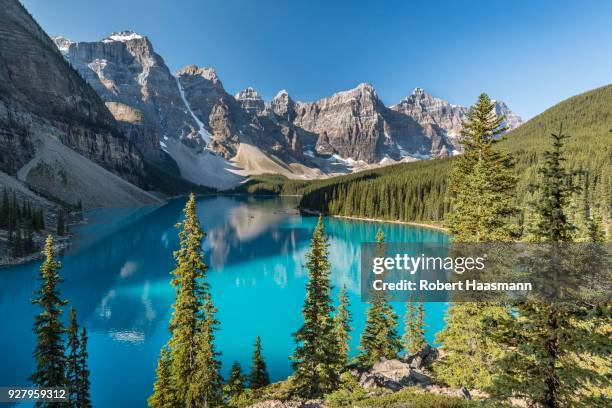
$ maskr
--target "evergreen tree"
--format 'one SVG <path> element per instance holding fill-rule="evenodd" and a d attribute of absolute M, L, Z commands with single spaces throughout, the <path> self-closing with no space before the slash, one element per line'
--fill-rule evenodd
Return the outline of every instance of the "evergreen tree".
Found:
<path fill-rule="evenodd" d="M 335 314 L 334 315 L 334 327 L 338 346 L 340 354 L 339 359 L 339 367 L 340 371 L 344 371 L 349 361 L 349 346 L 352 317 L 349 309 L 350 304 L 346 288 L 344 285 L 339 294 L 339 305 Z"/>
<path fill-rule="evenodd" d="M 447 224 L 452 234 L 452 242 L 491 242 L 512 240 L 518 233 L 511 217 L 517 213 L 513 203 L 517 179 L 512 173 L 514 165 L 513 157 L 495 149 L 500 135 L 507 129 L 503 125 L 504 117 L 496 115 L 494 102 L 483 92 L 468 114 L 467 121 L 463 125 L 461 144 L 465 152 L 455 160 L 452 167 L 449 189 L 451 212 L 447 214 Z M 437 337 L 445 356 L 436 362 L 434 369 L 439 379 L 452 386 L 464 386 L 468 388 L 482 388 L 490 385 L 496 371 L 495 360 L 500 357 L 501 349 L 490 338 L 484 320 L 506 316 L 508 312 L 505 306 L 486 303 L 475 304 L 470 302 L 451 303 L 446 320 L 447 324 Z"/>
<path fill-rule="evenodd" d="M 58 212 L 57 227 L 57 234 L 60 236 L 64 236 L 66 232 L 64 209 L 60 208 Z"/>
<path fill-rule="evenodd" d="M 587 233 L 588 241 L 597 243 L 598 242 L 605 242 L 606 238 L 602 226 L 601 218 L 593 214 L 588 220 L 587 225 Z"/>
<path fill-rule="evenodd" d="M 552 407 L 571 406 L 594 406 L 604 401 L 597 394 L 598 387 L 606 387 L 610 380 L 593 368 L 600 365 L 609 373 L 611 369 L 609 359 L 609 338 L 604 334 L 610 320 L 609 307 L 603 307 L 587 302 L 559 300 L 554 296 L 549 299 L 537 299 L 514 303 L 514 313 L 495 322 L 498 329 L 495 333 L 497 341 L 506 347 L 507 353 L 498 362 L 501 374 L 491 389 L 492 394 L 500 398 L 523 397 L 533 406 Z M 537 240 L 550 243 L 539 251 L 547 252 L 533 257 L 537 261 L 537 274 L 543 276 L 566 275 L 563 264 L 569 261 L 588 270 L 593 259 L 581 259 L 583 248 L 577 253 L 560 244 L 572 241 L 574 226 L 570 223 L 566 214 L 569 196 L 574 189 L 568 173 L 563 164 L 563 147 L 566 136 L 561 132 L 552 135 L 552 150 L 546 152 L 543 166 L 539 172 L 541 179 L 537 189 L 541 195 L 534 207 L 539 217 L 535 232 Z"/>
<path fill-rule="evenodd" d="M 176 298 L 169 327 L 171 335 L 168 345 L 169 355 L 170 395 L 163 397 L 170 399 L 175 406 L 199 406 L 212 407 L 221 404 L 221 388 L 220 363 L 214 347 L 214 332 L 217 328 L 218 322 L 214 316 L 216 311 L 211 299 L 208 284 L 204 281 L 207 268 L 202 259 L 202 242 L 204 235 L 197 218 L 195 196 L 191 194 L 185 207 L 183 222 L 176 226 L 182 229 L 179 233 L 180 247 L 174 254 L 176 266 L 172 273 L 174 277 L 172 283 L 176 289 Z M 159 383 L 159 377 L 155 384 L 155 389 L 165 389 Z M 160 401 L 159 397 L 153 400 Z"/>
<path fill-rule="evenodd" d="M 235 360 L 230 371 L 229 377 L 224 387 L 225 396 L 230 403 L 236 398 L 240 396 L 244 392 L 245 384 L 245 376 L 243 375 L 241 365 Z"/>
<path fill-rule="evenodd" d="M 449 214 L 447 223 L 454 240 L 465 242 L 482 242 L 508 239 L 514 232 L 512 223 L 508 222 L 508 218 L 517 213 L 512 201 L 517 181 L 513 174 L 514 160 L 509 154 L 505 154 L 493 149 L 499 140 L 499 136 L 508 129 L 503 124 L 505 117 L 496 115 L 494 102 L 484 92 L 467 114 L 467 121 L 463 123 L 462 136 L 460 142 L 464 149 L 464 153 L 455 159 L 451 171 L 449 190 L 450 202 L 452 210 Z"/>
<path fill-rule="evenodd" d="M 314 398 L 323 396 L 336 388 L 339 381 L 339 374 L 337 370 L 338 355 L 337 344 L 334 336 L 332 312 L 333 308 L 331 297 L 330 268 L 327 239 L 325 235 L 322 217 L 320 216 L 312 237 L 310 251 L 307 256 L 306 266 L 309 272 L 309 279 L 306 290 L 307 294 L 302 311 L 304 322 L 302 326 L 294 335 L 296 346 L 292 359 L 294 374 L 291 382 L 293 394 L 303 398 Z"/>
<path fill-rule="evenodd" d="M 198 322 L 198 329 L 196 335 L 196 340 L 197 352 L 195 356 L 194 373 L 191 385 L 187 395 L 187 406 L 202 406 L 207 408 L 221 406 L 223 399 L 222 390 L 223 380 L 220 374 L 221 364 L 219 360 L 219 353 L 215 351 L 214 342 L 214 331 L 218 329 L 219 323 L 215 316 L 217 310 L 213 304 L 210 293 L 207 290 L 204 294 L 201 317 Z"/>
<path fill-rule="evenodd" d="M 34 385 L 41 388 L 50 387 L 66 387 L 65 365 L 64 346 L 63 337 L 65 331 L 60 318 L 62 314 L 62 307 L 67 303 L 60 296 L 58 285 L 62 280 L 59 275 L 60 263 L 55 259 L 52 236 L 48 236 L 45 243 L 44 254 L 45 258 L 39 270 L 40 289 L 34 293 L 33 304 L 39 305 L 42 309 L 41 313 L 36 317 L 33 330 L 37 338 L 36 346 L 33 354 L 36 361 L 36 369 L 30 378 Z M 45 406 L 44 402 L 39 402 L 37 406 Z"/>
<path fill-rule="evenodd" d="M 571 176 L 564 166 L 563 148 L 565 141 L 569 136 L 564 135 L 561 127 L 558 134 L 551 133 L 552 149 L 543 153 L 544 162 L 542 167 L 537 170 L 542 180 L 539 184 L 531 187 L 540 191 L 540 199 L 531 204 L 539 217 L 534 233 L 543 241 L 550 242 L 568 242 L 573 240 L 573 234 L 575 227 L 568 219 L 566 211 L 571 195 L 579 190 L 578 186 L 573 186 Z"/>
<path fill-rule="evenodd" d="M 79 335 L 79 328 L 76 319 L 76 313 L 73 307 L 70 310 L 70 323 L 67 332 L 68 339 L 67 344 L 66 374 L 67 385 L 68 389 L 69 405 L 71 407 L 79 408 L 78 401 L 78 385 L 80 370 L 80 355 L 81 349 Z"/>
<path fill-rule="evenodd" d="M 174 408 L 173 390 L 170 375 L 170 358 L 168 349 L 165 345 L 161 350 L 160 356 L 158 360 L 156 371 L 156 380 L 154 384 L 154 389 L 153 393 L 148 400 L 148 405 L 153 408 Z"/>
<path fill-rule="evenodd" d="M 364 330 L 360 338 L 360 344 L 359 348 L 361 352 L 357 357 L 357 361 L 364 366 L 371 366 L 379 360 L 396 358 L 401 349 L 401 344 L 399 336 L 397 332 L 397 323 L 398 317 L 388 301 L 387 296 L 384 292 L 372 292 L 370 295 L 370 305 L 366 312 L 366 321 Z M 381 229 L 379 229 L 376 236 L 377 244 L 377 252 L 383 256 L 384 254 L 384 242 L 385 238 Z"/>
<path fill-rule="evenodd" d="M 424 304 L 421 302 L 416 306 L 411 295 L 407 303 L 407 310 L 404 319 L 405 331 L 402 337 L 404 348 L 407 352 L 408 355 L 413 355 L 423 348 L 427 343 L 425 339 L 424 310 Z"/>
<path fill-rule="evenodd" d="M 78 358 L 78 370 L 77 393 L 77 406 L 80 408 L 91 408 L 90 391 L 89 371 L 87 361 L 88 357 L 87 346 L 88 339 L 87 338 L 87 333 L 85 327 L 81 328 L 79 341 L 80 347 Z"/>
<path fill-rule="evenodd" d="M 255 344 L 254 349 L 252 360 L 252 367 L 251 372 L 249 378 L 249 384 L 251 389 L 256 389 L 261 388 L 270 384 L 269 375 L 267 371 L 266 365 L 262 355 L 261 341 L 260 336 L 257 336 Z"/>

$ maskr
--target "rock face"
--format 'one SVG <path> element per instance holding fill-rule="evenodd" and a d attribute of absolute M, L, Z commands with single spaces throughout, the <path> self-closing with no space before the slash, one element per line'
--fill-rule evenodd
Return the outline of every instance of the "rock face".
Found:
<path fill-rule="evenodd" d="M 54 137 L 70 148 L 106 169 L 133 183 L 142 183 L 144 178 L 143 160 L 139 151 L 118 130 L 116 121 L 96 92 L 67 64 L 53 42 L 38 25 L 17 0 L 3 0 L 0 16 L 0 170 L 13 175 L 37 155 L 38 138 Z M 61 47 L 69 46 L 67 40 L 61 40 Z M 52 188 L 63 188 L 60 184 Z"/>
<path fill-rule="evenodd" d="M 264 152 L 285 162 L 290 163 L 301 159 L 302 150 L 295 132 L 288 128 L 281 126 L 270 116 L 265 103 L 256 90 L 249 87 L 233 96 L 226 92 L 214 69 L 210 68 L 200 68 L 191 64 L 178 72 L 179 81 L 185 95 L 186 100 L 197 117 L 211 133 L 212 140 L 208 147 L 228 159 L 233 158 L 237 154 L 239 145 L 243 143 L 255 146 Z"/>
<path fill-rule="evenodd" d="M 413 92 L 399 103 L 390 107 L 395 111 L 399 112 L 412 118 L 420 125 L 421 125 L 427 136 L 438 141 L 446 140 L 446 148 L 451 147 L 458 152 L 460 148 L 458 141 L 461 135 L 462 124 L 466 119 L 469 108 L 463 106 L 453 105 L 446 101 L 432 96 L 426 92 L 421 88 L 416 88 Z M 508 107 L 504 102 L 496 101 L 496 111 L 497 115 L 505 115 L 506 119 L 504 123 L 510 130 L 517 127 L 522 124 L 522 120 L 513 112 Z M 438 142 L 439 150 L 442 150 L 442 144 Z"/>
<path fill-rule="evenodd" d="M 425 386 L 431 384 L 429 377 L 419 370 L 412 368 L 406 363 L 396 359 L 390 360 L 382 360 L 377 363 L 370 369 L 366 371 L 354 370 L 352 372 L 361 387 L 366 389 L 373 388 L 383 388 L 391 390 L 395 392 L 407 386 Z"/>
<path fill-rule="evenodd" d="M 153 47 L 148 38 L 132 31 L 115 32 L 99 42 L 75 42 L 62 37 L 54 37 L 55 43 L 73 67 L 79 72 L 104 100 L 124 131 L 137 145 L 146 156 L 155 159 L 162 155 L 161 142 L 164 137 L 183 139 L 194 145 L 205 146 L 205 141 L 199 138 L 197 124 L 185 106 L 176 80 L 161 57 L 153 51 Z"/>
<path fill-rule="evenodd" d="M 165 152 L 176 161 L 183 177 L 198 184 L 210 183 L 216 177 L 228 179 L 227 174 L 210 173 L 207 177 L 198 175 L 198 169 L 216 170 L 219 158 L 233 163 L 220 165 L 223 169 L 233 166 L 245 173 L 280 172 L 291 177 L 313 177 L 351 171 L 382 163 L 447 156 L 461 152 L 458 139 L 468 108 L 454 105 L 428 94 L 419 88 L 399 103 L 391 107 L 386 107 L 370 84 L 363 83 L 352 89 L 309 103 L 294 101 L 286 90 L 282 90 L 271 101 L 267 101 L 251 86 L 233 95 L 227 93 L 215 69 L 190 65 L 178 71 L 175 78 L 145 36 L 129 30 L 112 34 L 99 42 L 75 42 L 63 37 L 54 37 L 55 44 L 72 64 L 100 95 L 124 131 L 148 157 L 163 162 Z M 512 129 L 522 122 L 503 102 L 497 102 L 497 113 L 506 115 L 506 123 Z"/>

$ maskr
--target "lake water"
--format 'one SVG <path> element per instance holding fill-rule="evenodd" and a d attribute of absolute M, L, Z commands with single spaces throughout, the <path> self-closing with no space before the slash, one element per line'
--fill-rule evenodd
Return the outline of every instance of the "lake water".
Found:
<path fill-rule="evenodd" d="M 76 235 L 73 247 L 61 257 L 63 282 L 60 287 L 62 295 L 77 311 L 78 319 L 89 331 L 89 362 L 93 405 L 99 407 L 144 407 L 151 392 L 159 350 L 169 337 L 167 326 L 174 297 L 169 274 L 173 267 L 172 251 L 178 248 L 176 223 L 180 221 L 185 199 L 176 199 L 161 207 L 101 210 L 87 213 L 88 224 L 72 227 Z M 204 245 L 205 261 L 209 266 L 208 279 L 221 324 L 216 339 L 217 349 L 222 353 L 223 373 L 226 374 L 234 359 L 249 369 L 253 343 L 257 334 L 262 337 L 263 352 L 272 380 L 285 379 L 291 372 L 289 358 L 295 346 L 291 334 L 299 328 L 307 276 L 304 263 L 316 217 L 298 215 L 295 209 L 297 202 L 295 198 L 218 197 L 199 198 L 198 215 L 207 234 Z M 25 386 L 34 367 L 32 323 L 39 308 L 28 303 L 38 285 L 36 278 L 40 262 L 0 270 L 0 386 Z M 324 221 L 329 238 L 334 296 L 343 284 L 348 288 L 353 316 L 352 353 L 356 353 L 360 333 L 363 329 L 366 304 L 360 301 L 359 278 L 360 243 L 374 241 L 377 229 L 382 226 L 388 242 L 447 242 L 447 236 L 434 230 L 394 224 L 380 224 L 331 218 Z M 431 342 L 444 323 L 445 303 L 427 303 L 426 308 L 427 339 Z M 397 313 L 403 316 L 406 305 L 394 302 Z"/>

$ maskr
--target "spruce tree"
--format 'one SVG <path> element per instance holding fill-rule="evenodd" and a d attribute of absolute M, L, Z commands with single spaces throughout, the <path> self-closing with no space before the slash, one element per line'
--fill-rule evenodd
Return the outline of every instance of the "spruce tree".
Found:
<path fill-rule="evenodd" d="M 230 371 L 229 377 L 225 384 L 224 389 L 225 395 L 227 400 L 231 405 L 231 402 L 241 395 L 244 391 L 245 385 L 245 377 L 242 371 L 241 365 L 235 360 Z"/>
<path fill-rule="evenodd" d="M 337 387 L 339 380 L 339 375 L 337 371 L 338 355 L 337 344 L 334 336 L 332 311 L 333 307 L 331 298 L 330 265 L 328 258 L 328 245 L 324 230 L 323 220 L 320 216 L 313 234 L 306 264 L 309 274 L 309 279 L 306 290 L 306 297 L 302 311 L 304 322 L 300 329 L 293 335 L 296 343 L 296 348 L 292 357 L 292 364 L 294 371 L 291 383 L 293 395 L 303 398 L 315 398 L 320 397 L 332 391 Z"/>
<path fill-rule="evenodd" d="M 184 220 L 176 226 L 182 229 L 179 233 L 180 247 L 174 254 L 176 266 L 172 273 L 174 277 L 172 283 L 176 289 L 176 298 L 169 326 L 171 337 L 168 343 L 169 353 L 169 366 L 171 393 L 168 397 L 175 406 L 218 406 L 221 402 L 221 386 L 220 363 L 214 347 L 214 333 L 218 325 L 215 315 L 216 310 L 213 304 L 205 278 L 207 267 L 203 262 L 201 245 L 204 235 L 197 218 L 195 196 L 191 193 L 184 210 Z M 157 378 L 155 388 L 159 388 Z"/>
<path fill-rule="evenodd" d="M 386 293 L 382 292 L 372 292 L 370 295 L 370 305 L 366 312 L 366 321 L 364 330 L 360 338 L 360 353 L 357 357 L 358 363 L 364 366 L 371 366 L 381 359 L 391 359 L 396 358 L 401 349 L 401 344 L 397 329 L 397 325 L 398 317 L 388 301 Z M 384 254 L 384 242 L 385 238 L 381 229 L 379 229 L 376 236 L 377 244 L 377 251 L 382 257 Z"/>
<path fill-rule="evenodd" d="M 87 345 L 88 341 L 87 334 L 85 327 L 82 326 L 79 339 L 80 347 L 78 358 L 78 370 L 77 393 L 77 406 L 80 408 L 91 408 L 90 391 L 90 387 L 89 372 L 87 360 L 88 358 Z"/>
<path fill-rule="evenodd" d="M 221 364 L 219 357 L 219 353 L 215 350 L 214 341 L 214 331 L 218 330 L 219 323 L 215 316 L 217 310 L 212 301 L 210 293 L 207 290 L 204 294 L 204 298 L 200 318 L 198 322 L 196 337 L 197 352 L 195 356 L 194 367 L 194 374 L 192 378 L 192 383 L 187 394 L 187 406 L 202 407 L 207 408 L 221 406 L 223 401 L 222 388 L 223 380 L 220 374 Z"/>
<path fill-rule="evenodd" d="M 416 306 L 411 295 L 407 303 L 407 308 L 404 320 L 405 330 L 402 337 L 404 349 L 405 349 L 408 355 L 413 355 L 423 348 L 427 343 L 425 339 L 424 310 L 424 304 L 421 302 Z"/>
<path fill-rule="evenodd" d="M 249 378 L 249 384 L 251 389 L 256 389 L 261 388 L 270 384 L 269 374 L 268 374 L 266 365 L 262 355 L 261 339 L 259 335 L 256 338 L 252 359 L 252 367 L 251 372 Z"/>
<path fill-rule="evenodd" d="M 339 351 L 339 370 L 344 371 L 349 361 L 349 345 L 352 319 L 350 311 L 350 304 L 346 288 L 344 285 L 339 294 L 339 304 L 335 314 L 334 315 L 334 328 Z"/>
<path fill-rule="evenodd" d="M 449 191 L 451 210 L 447 219 L 447 225 L 453 236 L 453 241 L 464 242 L 506 241 L 517 231 L 509 218 L 517 213 L 512 201 L 516 185 L 516 179 L 512 172 L 514 167 L 513 157 L 495 149 L 500 135 L 508 129 L 503 125 L 505 117 L 496 115 L 495 102 L 490 100 L 487 94 L 483 93 L 467 115 L 467 121 L 463 123 L 462 136 L 460 142 L 465 152 L 454 160 L 451 172 Z"/>
<path fill-rule="evenodd" d="M 69 325 L 67 332 L 67 345 L 66 378 L 67 382 L 69 403 L 67 404 L 71 407 L 79 408 L 78 401 L 78 385 L 80 370 L 80 355 L 81 349 L 79 335 L 79 328 L 77 323 L 75 310 L 71 306 Z"/>
<path fill-rule="evenodd" d="M 461 143 L 465 152 L 455 159 L 452 166 L 449 189 L 451 211 L 447 216 L 447 224 L 452 234 L 452 243 L 469 242 L 473 243 L 511 241 L 518 233 L 512 218 L 517 212 L 513 202 L 517 180 L 513 174 L 514 160 L 511 155 L 500 152 L 495 148 L 500 136 L 507 128 L 503 125 L 505 117 L 496 115 L 494 102 L 483 92 L 467 115 L 467 120 L 463 125 Z M 434 369 L 440 380 L 452 386 L 472 388 L 482 388 L 490 385 L 496 371 L 495 360 L 500 357 L 501 349 L 490 339 L 484 320 L 505 316 L 508 312 L 505 306 L 486 303 L 451 303 L 447 313 L 446 326 L 437 336 L 445 355 L 435 363 Z"/>
<path fill-rule="evenodd" d="M 48 387 L 65 387 L 67 384 L 65 372 L 66 364 L 64 352 L 65 348 L 63 339 L 65 330 L 61 321 L 62 307 L 67 303 L 60 298 L 58 284 L 62 282 L 59 274 L 60 264 L 55 258 L 53 245 L 54 245 L 53 237 L 49 235 L 46 240 L 44 250 L 44 260 L 39 270 L 40 289 L 34 293 L 33 304 L 39 305 L 42 309 L 41 313 L 36 317 L 33 329 L 37 339 L 35 349 L 33 354 L 36 361 L 36 369 L 30 378 L 34 386 L 41 388 Z M 44 402 L 39 402 L 37 406 L 45 406 Z"/>
<path fill-rule="evenodd" d="M 497 361 L 502 373 L 491 388 L 491 393 L 499 398 L 520 397 L 526 399 L 529 405 L 546 407 L 577 406 L 595 406 L 607 399 L 601 388 L 609 384 L 609 379 L 594 368 L 600 366 L 609 373 L 611 369 L 609 359 L 609 339 L 605 335 L 610 320 L 609 307 L 580 301 L 565 301 L 554 296 L 549 299 L 533 299 L 513 304 L 514 313 L 496 322 L 496 340 L 506 347 L 507 353 Z M 539 276 L 568 275 L 563 264 L 569 261 L 587 269 L 590 263 L 598 259 L 581 259 L 583 248 L 573 251 L 563 243 L 572 242 L 574 229 L 566 213 L 570 195 L 575 189 L 572 185 L 571 176 L 564 166 L 563 147 L 566 136 L 560 131 L 551 135 L 552 149 L 545 152 L 543 166 L 539 169 L 540 181 L 536 187 L 540 195 L 534 206 L 539 219 L 534 232 L 538 240 L 549 244 L 538 250 L 547 252 L 535 256 Z"/>
<path fill-rule="evenodd" d="M 148 405 L 153 408 L 175 408 L 174 402 L 172 385 L 170 375 L 170 358 L 168 349 L 165 345 L 161 350 L 160 356 L 158 360 L 156 371 L 156 380 L 154 384 L 154 389 L 153 393 L 148 400 Z"/>

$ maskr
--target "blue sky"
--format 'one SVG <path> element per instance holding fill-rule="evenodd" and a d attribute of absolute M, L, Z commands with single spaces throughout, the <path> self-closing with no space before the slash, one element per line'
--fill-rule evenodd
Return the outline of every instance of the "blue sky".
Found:
<path fill-rule="evenodd" d="M 523 0 L 505 1 L 417 1 L 247 0 L 23 0 L 24 5 L 50 35 L 61 34 L 78 41 L 100 40 L 111 32 L 130 28 L 149 37 L 172 71 L 189 64 L 215 67 L 227 90 L 232 93 L 251 85 L 268 100 L 284 87 L 296 100 L 311 101 L 364 82 L 373 84 L 382 100 L 389 105 L 397 102 L 418 86 L 455 104 L 470 105 L 482 90 L 505 102 L 526 119 L 570 96 L 612 82 L 612 1 Z"/>

